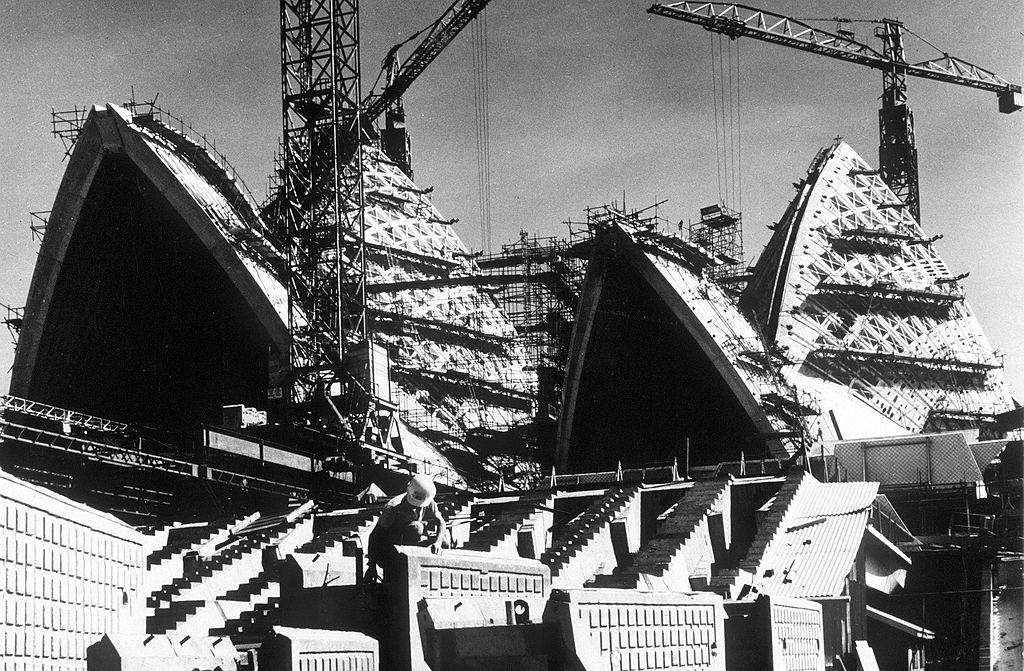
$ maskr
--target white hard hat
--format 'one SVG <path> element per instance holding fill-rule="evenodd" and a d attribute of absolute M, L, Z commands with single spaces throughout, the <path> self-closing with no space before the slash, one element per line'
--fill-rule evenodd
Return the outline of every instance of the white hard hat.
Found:
<path fill-rule="evenodd" d="M 433 500 L 436 494 L 436 488 L 431 478 L 425 475 L 420 474 L 415 476 L 408 482 L 406 498 L 410 505 L 419 508 L 429 505 Z"/>

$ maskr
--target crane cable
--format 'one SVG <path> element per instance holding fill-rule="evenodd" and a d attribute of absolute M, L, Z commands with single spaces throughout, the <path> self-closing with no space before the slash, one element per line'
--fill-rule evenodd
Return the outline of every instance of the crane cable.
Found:
<path fill-rule="evenodd" d="M 737 40 L 725 38 L 720 34 L 711 34 L 711 54 L 716 153 L 716 172 L 720 202 L 742 211 L 742 126 L 741 65 L 739 45 Z"/>
<path fill-rule="evenodd" d="M 489 58 L 487 20 L 487 13 L 485 8 L 472 23 L 473 43 L 474 91 L 476 126 L 478 189 L 481 247 L 485 254 L 491 254 L 492 229 L 491 224 L 490 136 L 489 115 Z"/>
<path fill-rule="evenodd" d="M 721 153 L 719 149 L 721 143 L 719 130 L 720 126 L 719 122 L 718 101 L 719 96 L 718 91 L 718 83 L 717 70 L 714 50 L 716 37 L 715 33 L 709 31 L 709 38 L 711 41 L 711 57 L 713 84 L 713 93 L 712 97 L 714 108 L 715 134 L 715 145 L 716 173 L 718 188 L 718 193 L 719 201 L 723 201 L 722 178 Z"/>

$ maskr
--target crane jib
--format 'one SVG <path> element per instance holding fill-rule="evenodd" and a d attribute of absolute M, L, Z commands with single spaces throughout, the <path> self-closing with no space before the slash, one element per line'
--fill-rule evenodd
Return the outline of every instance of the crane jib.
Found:
<path fill-rule="evenodd" d="M 725 35 L 731 38 L 749 37 L 863 65 L 886 72 L 902 74 L 991 91 L 998 94 L 1000 111 L 1008 113 L 1022 108 L 1016 99 L 1022 88 L 1006 80 L 992 72 L 946 54 L 941 58 L 914 64 L 902 62 L 879 52 L 868 45 L 855 40 L 848 34 L 839 35 L 813 27 L 796 19 L 743 5 L 681 2 L 668 4 L 654 4 L 648 9 L 648 13 L 700 25 L 707 30 Z"/>

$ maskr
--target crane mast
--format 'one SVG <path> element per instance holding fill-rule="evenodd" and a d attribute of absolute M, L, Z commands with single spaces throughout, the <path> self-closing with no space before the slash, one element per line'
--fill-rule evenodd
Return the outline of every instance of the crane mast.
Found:
<path fill-rule="evenodd" d="M 346 375 L 345 363 L 352 344 L 366 341 L 365 270 L 365 221 L 363 215 L 361 85 L 358 0 L 280 0 L 283 143 L 283 173 L 280 214 L 288 253 L 288 324 L 291 337 L 288 368 L 284 383 L 289 404 L 295 408 L 328 398 L 361 382 Z"/>
<path fill-rule="evenodd" d="M 883 57 L 892 63 L 893 67 L 883 70 L 883 91 L 879 113 L 879 133 L 878 166 L 882 177 L 896 195 L 905 205 L 915 220 L 921 221 L 918 169 L 918 159 L 915 136 L 913 114 L 907 103 L 907 92 L 906 75 L 903 68 L 906 64 L 903 42 L 903 23 L 885 18 L 875 34 L 883 40 Z"/>
<path fill-rule="evenodd" d="M 271 365 L 271 395 L 281 399 L 294 421 L 340 425 L 347 420 L 357 437 L 374 405 L 373 350 L 369 343 L 366 294 L 366 223 L 364 215 L 364 144 L 376 137 L 373 122 L 387 110 L 389 118 L 381 141 L 387 154 L 394 154 L 403 170 L 411 174 L 402 95 L 423 71 L 486 5 L 489 0 L 456 0 L 423 32 L 427 35 L 399 67 L 396 54 L 400 43 L 389 52 L 387 86 L 379 93 L 362 94 L 358 0 L 280 0 L 283 161 L 281 188 L 277 196 L 279 224 L 287 251 L 288 322 L 290 343 L 287 365 Z"/>
<path fill-rule="evenodd" d="M 989 71 L 947 54 L 939 58 L 911 64 L 906 61 L 903 44 L 904 25 L 898 21 L 884 18 L 874 34 L 882 40 L 882 52 L 854 39 L 851 33 L 840 31 L 833 33 L 813 27 L 799 20 L 745 5 L 722 3 L 677 2 L 650 6 L 648 13 L 700 25 L 709 31 L 721 33 L 733 39 L 746 36 L 878 69 L 883 72 L 883 92 L 879 118 L 879 169 L 884 179 L 916 219 L 920 221 L 920 204 L 917 159 L 913 115 L 907 104 L 907 75 L 991 91 L 997 94 L 1000 113 L 1011 113 L 1022 109 L 1018 99 L 1022 88 Z"/>

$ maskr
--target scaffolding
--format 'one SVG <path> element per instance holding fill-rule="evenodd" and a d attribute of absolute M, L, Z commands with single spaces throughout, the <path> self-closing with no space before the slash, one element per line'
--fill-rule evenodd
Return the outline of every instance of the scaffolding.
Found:
<path fill-rule="evenodd" d="M 41 243 L 45 235 L 49 217 L 51 211 L 37 211 L 33 212 L 29 212 L 29 227 L 32 240 Z"/>
<path fill-rule="evenodd" d="M 690 223 L 688 228 L 689 240 L 706 248 L 716 257 L 718 263 L 708 271 L 713 278 L 720 281 L 735 277 L 744 271 L 744 255 L 742 233 L 742 218 L 740 213 L 720 204 L 700 208 L 699 220 Z"/>
<path fill-rule="evenodd" d="M 89 108 L 84 105 L 81 109 L 76 105 L 70 110 L 58 111 L 51 107 L 51 133 L 62 142 L 65 152 L 65 158 L 70 157 L 80 132 L 89 114 Z"/>
<path fill-rule="evenodd" d="M 24 307 L 14 307 L 0 302 L 0 307 L 5 313 L 4 323 L 7 327 L 12 340 L 12 344 L 16 347 L 22 324 L 24 320 Z"/>
<path fill-rule="evenodd" d="M 803 213 L 784 222 L 770 245 L 786 244 L 802 250 L 801 262 L 789 271 L 790 292 L 778 308 L 779 342 L 789 349 L 796 361 L 837 384 L 893 422 L 912 432 L 979 428 L 984 433 L 993 426 L 994 415 L 1012 405 L 1002 375 L 1002 361 L 987 343 L 960 282 L 967 274 L 953 274 L 939 257 L 932 244 L 942 236 L 927 236 L 883 179 L 846 145 L 838 141 L 818 154 L 790 211 Z"/>

